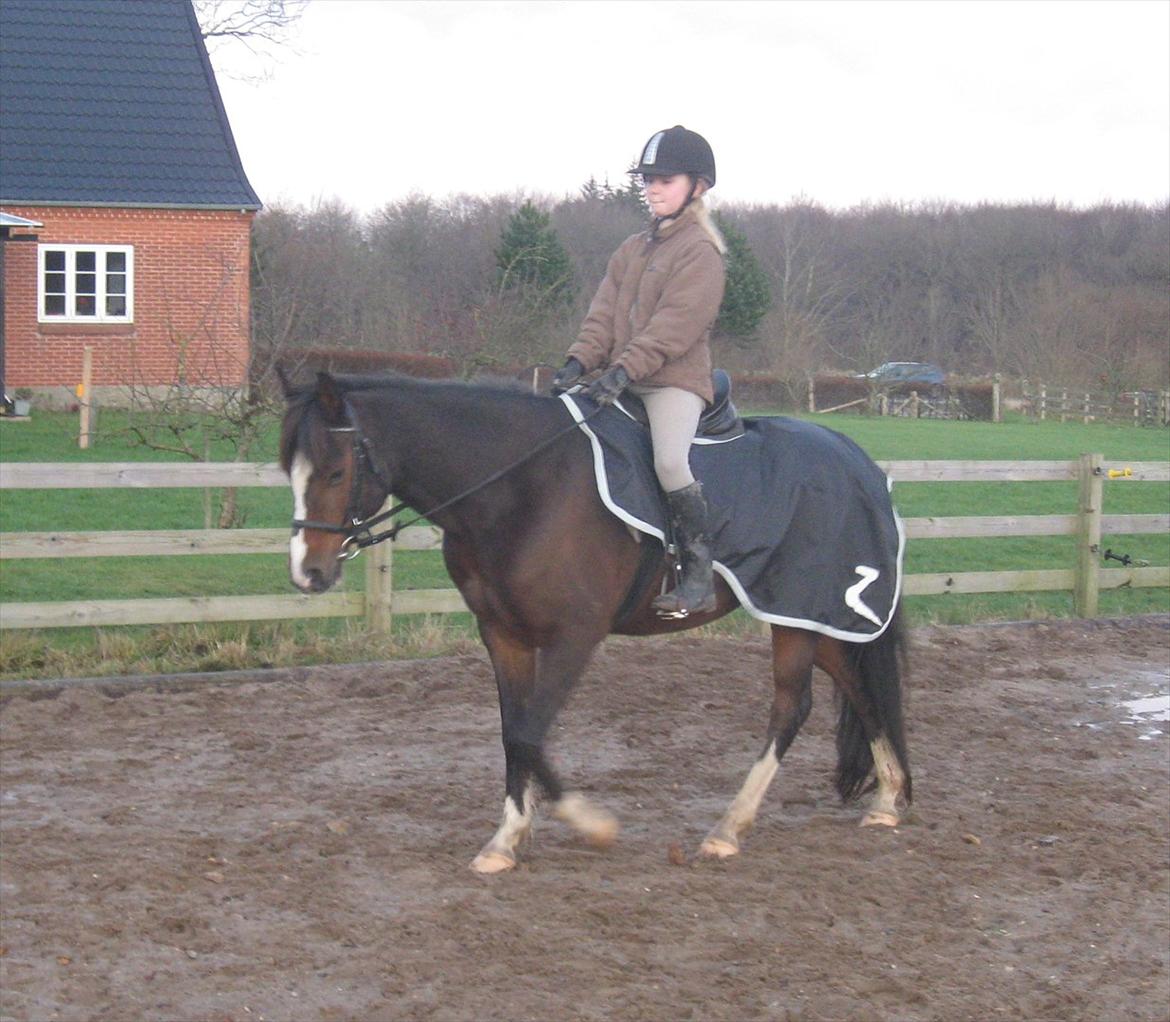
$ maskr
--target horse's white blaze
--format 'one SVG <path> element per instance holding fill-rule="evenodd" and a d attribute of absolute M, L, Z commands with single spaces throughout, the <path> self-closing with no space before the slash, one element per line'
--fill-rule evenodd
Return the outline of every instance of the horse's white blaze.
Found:
<path fill-rule="evenodd" d="M 297 452 L 294 456 L 290 471 L 290 479 L 293 491 L 295 519 L 304 520 L 308 519 L 306 499 L 308 485 L 313 469 L 312 465 L 302 453 Z M 299 529 L 294 532 L 290 541 L 290 571 L 294 584 L 301 588 L 309 587 L 309 580 L 304 571 L 304 561 L 307 554 L 307 545 L 304 538 L 304 530 Z"/>

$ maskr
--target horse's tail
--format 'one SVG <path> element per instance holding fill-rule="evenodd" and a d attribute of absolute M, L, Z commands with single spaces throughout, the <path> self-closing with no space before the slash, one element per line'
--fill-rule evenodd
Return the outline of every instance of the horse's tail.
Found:
<path fill-rule="evenodd" d="M 857 645 L 855 656 L 856 679 L 861 689 L 861 697 L 868 703 L 876 725 L 896 756 L 905 778 L 903 793 L 907 803 L 911 798 L 911 777 L 906 746 L 902 702 L 902 672 L 906 662 L 905 637 L 899 607 L 883 634 L 871 642 Z M 872 747 L 860 716 L 850 698 L 841 698 L 837 737 L 838 762 L 835 781 L 838 792 L 844 801 L 851 801 L 874 785 L 868 782 L 874 766 Z"/>

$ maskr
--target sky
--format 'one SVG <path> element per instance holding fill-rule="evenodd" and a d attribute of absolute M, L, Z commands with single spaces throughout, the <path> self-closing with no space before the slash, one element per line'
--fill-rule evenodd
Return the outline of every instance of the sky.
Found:
<path fill-rule="evenodd" d="M 837 210 L 875 203 L 1051 202 L 1080 208 L 1103 202 L 1161 203 L 1170 198 L 1170 0 L 784 0 L 611 0 L 507 2 L 310 0 L 288 44 L 266 58 L 236 43 L 214 49 L 212 59 L 246 172 L 266 205 L 311 205 L 334 198 L 363 213 L 412 194 L 573 196 L 590 177 L 620 185 L 650 134 L 678 123 L 699 132 L 712 144 L 719 172 L 713 202 L 782 205 L 803 200 Z"/>

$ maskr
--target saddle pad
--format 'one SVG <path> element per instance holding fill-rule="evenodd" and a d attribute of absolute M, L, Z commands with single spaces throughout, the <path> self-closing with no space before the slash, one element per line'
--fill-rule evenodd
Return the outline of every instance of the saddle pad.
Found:
<path fill-rule="evenodd" d="M 785 417 L 744 418 L 744 433 L 726 440 L 696 439 L 691 449 L 690 465 L 709 503 L 714 566 L 750 615 L 763 621 L 811 630 L 847 641 L 864 643 L 880 636 L 893 617 L 901 590 L 904 532 L 890 499 L 890 480 L 851 439 L 819 425 Z M 649 432 L 616 404 L 600 411 L 588 397 L 567 393 L 560 397 L 591 442 L 599 496 L 614 515 L 635 529 L 665 542 L 667 511 L 654 471 Z"/>

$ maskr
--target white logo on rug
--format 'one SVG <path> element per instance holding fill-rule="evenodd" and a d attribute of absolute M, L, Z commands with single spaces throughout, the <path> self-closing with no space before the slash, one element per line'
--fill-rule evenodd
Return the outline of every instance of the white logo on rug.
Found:
<path fill-rule="evenodd" d="M 863 565 L 859 565 L 854 570 L 860 576 L 860 580 L 846 590 L 844 597 L 846 603 L 854 612 L 872 622 L 880 628 L 883 621 L 861 600 L 861 594 L 879 577 L 880 573 L 877 569 Z"/>

